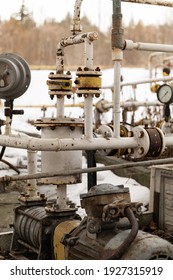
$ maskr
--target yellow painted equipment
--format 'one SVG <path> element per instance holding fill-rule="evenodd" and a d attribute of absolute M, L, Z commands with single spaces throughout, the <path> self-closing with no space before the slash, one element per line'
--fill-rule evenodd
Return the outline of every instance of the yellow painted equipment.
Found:
<path fill-rule="evenodd" d="M 54 248 L 54 255 L 55 259 L 60 260 L 64 260 L 65 258 L 64 246 L 61 242 L 62 239 L 64 234 L 67 233 L 68 233 L 74 229 L 78 226 L 79 226 L 80 222 L 79 220 L 68 220 L 66 221 L 61 223 L 55 228 L 53 244 Z"/>

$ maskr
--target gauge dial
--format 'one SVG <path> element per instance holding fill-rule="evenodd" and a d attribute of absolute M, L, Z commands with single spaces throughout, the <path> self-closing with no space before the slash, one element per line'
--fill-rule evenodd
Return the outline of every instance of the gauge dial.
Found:
<path fill-rule="evenodd" d="M 21 57 L 15 54 L 8 53 L 6 54 L 0 54 L 0 98 L 3 99 L 13 99 L 17 98 L 23 94 L 27 89 L 29 86 L 31 77 L 30 70 L 25 60 Z"/>
<path fill-rule="evenodd" d="M 171 86 L 167 84 L 164 84 L 160 86 L 157 91 L 157 97 L 160 102 L 164 104 L 169 104 L 173 102 L 173 90 Z"/>

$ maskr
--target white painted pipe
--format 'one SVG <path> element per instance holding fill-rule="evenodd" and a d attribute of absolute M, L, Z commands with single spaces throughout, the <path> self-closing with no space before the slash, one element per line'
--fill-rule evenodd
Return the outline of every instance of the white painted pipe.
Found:
<path fill-rule="evenodd" d="M 165 144 L 168 148 L 168 146 L 173 146 L 173 136 L 171 135 L 167 136 L 165 136 Z"/>
<path fill-rule="evenodd" d="M 98 39 L 98 35 L 97 32 L 87 32 L 89 33 L 85 33 L 71 36 L 67 38 L 62 39 L 58 44 L 57 46 L 56 55 L 56 72 L 59 73 L 63 73 L 64 69 L 64 48 L 68 46 L 77 44 L 84 43 L 86 38 L 87 38 L 92 41 L 96 40 Z"/>
<path fill-rule="evenodd" d="M 140 4 L 147 4 L 161 6 L 169 7 L 173 7 L 173 2 L 172 0 L 168 1 L 170 0 L 122 0 L 122 2 L 126 2 Z"/>
<path fill-rule="evenodd" d="M 37 155 L 36 151 L 27 150 L 27 156 L 28 164 L 27 168 L 28 170 L 28 174 L 31 175 L 37 172 Z M 38 190 L 37 186 L 36 179 L 29 179 L 28 182 L 27 191 L 29 195 L 33 197 L 37 195 Z"/>
<path fill-rule="evenodd" d="M 86 150 L 109 149 L 130 148 L 134 148 L 138 146 L 137 141 L 135 137 L 103 138 L 93 138 L 92 141 L 85 138 L 60 139 L 58 138 L 41 139 L 33 137 L 26 137 L 18 135 L 16 136 L 11 136 L 1 135 L 0 138 L 0 145 L 2 146 L 18 148 L 22 149 L 26 149 L 34 151 L 56 151 L 79 150 Z"/>
<path fill-rule="evenodd" d="M 92 141 L 85 138 L 59 139 L 58 138 L 54 139 L 40 139 L 33 137 L 26 137 L 18 135 L 13 136 L 1 135 L 0 138 L 0 145 L 3 146 L 16 148 L 25 149 L 33 151 L 54 151 L 58 152 L 59 151 L 82 150 L 92 150 L 109 149 L 132 148 L 137 148 L 139 145 L 138 139 L 135 137 L 130 137 L 108 138 L 93 138 Z M 165 146 L 173 146 L 173 135 L 165 135 L 164 140 Z"/>
<path fill-rule="evenodd" d="M 84 0 L 76 0 L 74 7 L 73 21 L 72 22 L 71 30 L 74 35 L 82 31 L 82 26 L 80 24 L 80 15 L 81 5 L 83 1 Z"/>
<path fill-rule="evenodd" d="M 80 21 L 80 13 L 81 5 L 83 1 L 84 0 L 76 0 L 74 7 L 74 9 L 73 20 L 74 24 L 78 24 Z"/>
<path fill-rule="evenodd" d="M 93 106 L 92 101 L 93 103 L 93 98 L 91 94 L 84 96 L 84 116 L 85 114 L 84 123 L 84 134 L 87 140 L 88 139 L 92 139 L 93 135 Z M 88 69 L 92 71 L 93 69 L 93 42 L 86 38 L 85 41 L 85 65 Z"/>
<path fill-rule="evenodd" d="M 153 81 L 153 83 L 161 81 L 164 82 L 172 81 L 173 80 L 173 76 L 164 76 L 162 77 L 150 79 L 146 79 L 137 81 L 127 82 L 121 83 L 122 88 L 123 87 L 126 86 L 130 86 L 134 85 L 143 84 L 152 83 Z"/>
<path fill-rule="evenodd" d="M 149 75 L 150 79 L 152 79 L 152 59 L 157 56 L 162 56 L 165 54 L 162 52 L 153 52 L 155 53 L 151 53 L 149 56 L 148 61 Z"/>
<path fill-rule="evenodd" d="M 129 50 L 133 50 L 133 49 L 145 51 L 168 52 L 173 52 L 173 45 L 161 44 L 151 43 L 135 42 L 131 41 L 133 40 L 125 40 L 125 45 L 124 49 Z"/>
<path fill-rule="evenodd" d="M 155 106 L 163 106 L 163 104 L 158 101 L 121 101 L 120 103 L 120 107 L 124 107 L 123 108 L 134 106 L 135 107 L 140 107 Z M 104 104 L 103 102 L 103 109 L 108 109 L 113 107 L 113 103 L 111 102 L 106 103 Z"/>
<path fill-rule="evenodd" d="M 164 82 L 172 81 L 173 80 L 173 76 L 165 76 L 167 77 L 163 76 L 165 77 L 154 78 L 152 79 L 148 78 L 150 79 L 146 79 L 135 81 L 127 82 L 123 82 L 121 83 L 121 87 L 130 86 L 136 86 L 140 84 L 154 83 L 157 82 L 161 81 Z M 110 85 L 106 86 L 102 86 L 102 89 L 109 89 L 113 88 L 113 85 Z"/>
<path fill-rule="evenodd" d="M 116 60 L 114 64 L 114 85 L 113 102 L 113 127 L 114 125 L 113 136 L 116 137 L 120 137 L 120 85 L 121 69 L 121 65 L 119 60 Z"/>
<path fill-rule="evenodd" d="M 57 98 L 56 107 L 56 115 L 57 119 L 60 118 L 60 119 L 64 117 L 64 105 L 65 107 L 64 102 L 64 96 L 59 97 L 61 98 Z"/>

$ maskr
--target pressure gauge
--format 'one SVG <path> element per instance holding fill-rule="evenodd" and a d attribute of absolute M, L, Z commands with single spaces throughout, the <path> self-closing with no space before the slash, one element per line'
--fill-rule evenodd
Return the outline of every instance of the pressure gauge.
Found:
<path fill-rule="evenodd" d="M 23 94 L 28 88 L 30 83 L 31 76 L 29 67 L 25 60 L 21 57 L 15 54 L 8 53 L 6 54 L 0 54 L 0 98 L 3 99 L 13 99 L 17 98 Z"/>
<path fill-rule="evenodd" d="M 169 104 L 173 102 L 173 90 L 171 86 L 167 84 L 164 84 L 160 86 L 157 91 L 157 97 L 160 102 L 164 104 Z"/>

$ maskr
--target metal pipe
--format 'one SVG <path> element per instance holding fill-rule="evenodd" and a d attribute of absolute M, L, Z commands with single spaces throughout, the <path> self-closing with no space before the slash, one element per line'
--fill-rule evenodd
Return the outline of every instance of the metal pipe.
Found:
<path fill-rule="evenodd" d="M 171 81 L 173 80 L 173 76 L 165 76 L 167 77 L 163 77 L 150 79 L 138 80 L 140 81 L 127 82 L 121 83 L 121 87 L 133 85 L 143 84 L 162 81 L 164 82 Z"/>
<path fill-rule="evenodd" d="M 65 108 L 64 100 L 64 96 L 59 97 L 61 98 L 57 98 L 56 107 L 56 116 L 57 120 L 59 117 L 60 119 L 64 117 L 64 106 Z"/>
<path fill-rule="evenodd" d="M 86 93 L 86 96 L 84 96 L 84 113 L 85 117 L 84 122 L 84 134 L 87 140 L 88 139 L 92 139 L 93 137 L 93 106 L 92 101 L 93 103 L 93 99 L 92 95 Z M 92 71 L 93 69 L 93 42 L 86 38 L 85 41 L 85 65 L 88 69 Z"/>
<path fill-rule="evenodd" d="M 121 73 L 120 75 L 121 70 L 121 66 L 119 61 L 115 61 L 114 68 L 114 85 L 113 102 L 113 122 L 114 126 L 113 135 L 115 137 L 120 137 L 120 79 Z"/>
<path fill-rule="evenodd" d="M 56 72 L 60 74 L 62 74 L 64 70 L 64 48 L 68 46 L 77 44 L 84 43 L 86 38 L 87 38 L 92 41 L 98 39 L 98 35 L 97 32 L 87 32 L 89 33 L 85 33 L 71 36 L 67 38 L 65 38 L 60 41 L 57 46 L 56 55 Z"/>
<path fill-rule="evenodd" d="M 112 49 L 123 49 L 124 45 L 123 34 L 122 21 L 121 4 L 121 0 L 113 0 L 113 7 L 112 24 Z"/>
<path fill-rule="evenodd" d="M 173 56 L 168 56 L 170 57 L 166 57 L 163 59 L 163 63 L 172 61 L 173 60 Z"/>
<path fill-rule="evenodd" d="M 0 140 L 0 145 L 8 147 L 12 147 L 16 148 L 25 149 L 36 151 L 56 151 L 79 150 L 87 150 L 108 149 L 131 148 L 135 148 L 138 144 L 136 138 L 134 137 L 113 138 L 93 138 L 92 141 L 85 138 L 72 138 L 62 139 L 56 138 L 51 139 L 51 138 L 47 139 L 31 137 L 24 137 L 19 135 L 15 136 L 11 136 L 1 135 Z"/>
<path fill-rule="evenodd" d="M 156 53 L 151 53 L 149 56 L 148 61 L 149 75 L 150 79 L 152 79 L 152 61 L 153 57 L 165 54 L 162 52 L 154 52 Z"/>
<path fill-rule="evenodd" d="M 165 77 L 154 78 L 152 79 L 148 78 L 150 79 L 145 79 L 137 81 L 127 82 L 123 82 L 119 85 L 122 87 L 129 86 L 136 86 L 140 84 L 144 84 L 157 82 L 162 81 L 164 82 L 171 81 L 173 80 L 173 76 L 165 76 L 167 77 L 163 76 Z M 102 86 L 102 89 L 109 89 L 113 88 L 113 85 L 109 85 L 111 86 Z"/>
<path fill-rule="evenodd" d="M 57 47 L 56 54 L 56 73 L 61 74 L 65 73 L 64 72 L 64 48 L 71 45 L 77 44 L 84 43 L 87 39 L 92 42 L 93 41 L 97 39 L 98 39 L 98 34 L 95 32 L 90 32 L 82 34 L 70 36 L 70 37 L 62 39 L 59 43 Z M 63 96 L 59 99 L 57 99 L 56 109 L 57 113 L 57 118 L 62 117 L 64 117 L 64 98 Z"/>
<path fill-rule="evenodd" d="M 37 172 L 37 155 L 36 151 L 27 150 L 28 166 L 27 165 L 28 171 L 28 175 L 33 174 Z M 37 186 L 36 179 L 29 179 L 28 182 L 27 189 L 27 193 L 31 196 L 29 197 L 33 197 L 37 195 L 38 190 Z"/>
<path fill-rule="evenodd" d="M 72 22 L 71 30 L 73 34 L 74 35 L 75 35 L 82 31 L 82 26 L 80 24 L 80 13 L 81 5 L 83 1 L 84 0 L 76 0 L 74 7 L 73 21 Z"/>
<path fill-rule="evenodd" d="M 134 42 L 131 40 L 125 40 L 124 50 L 134 50 L 132 49 L 147 51 L 169 52 L 173 52 L 173 45 L 160 44 L 152 43 L 135 42 Z"/>
<path fill-rule="evenodd" d="M 113 5 L 112 26 L 112 60 L 115 61 L 114 66 L 114 84 L 113 105 L 114 103 L 113 110 L 113 137 L 118 138 L 120 137 L 120 92 L 121 66 L 120 62 L 123 58 L 123 56 L 122 51 L 124 43 L 123 36 L 122 19 L 121 8 L 121 0 L 113 0 Z"/>
<path fill-rule="evenodd" d="M 122 0 L 122 2 L 126 2 L 140 4 L 147 4 L 161 6 L 169 7 L 173 7 L 173 3 L 172 0 L 168 1 L 169 0 Z"/>
<path fill-rule="evenodd" d="M 126 108 L 129 107 L 140 107 L 155 106 L 163 106 L 163 104 L 158 101 L 137 101 L 134 100 L 130 101 L 121 101 L 120 103 L 120 107 Z M 113 107 L 113 103 L 111 102 L 107 102 L 109 103 L 102 104 L 102 107 L 104 110 L 109 109 Z"/>
<path fill-rule="evenodd" d="M 109 249 L 103 251 L 102 254 L 101 259 L 108 260 L 118 260 L 122 258 L 122 257 L 125 253 L 129 247 L 136 237 L 138 232 L 138 223 L 134 214 L 130 207 L 127 207 L 124 212 L 129 221 L 131 225 L 131 230 L 129 234 L 125 239 L 123 243 L 117 248 L 115 250 Z"/>
<path fill-rule="evenodd" d="M 165 138 L 165 143 L 166 147 L 171 146 L 173 146 L 173 139 L 172 135 L 166 135 Z"/>
<path fill-rule="evenodd" d="M 103 172 L 103 171 L 120 169 L 133 167 L 138 166 L 149 166 L 163 164 L 168 164 L 173 163 L 173 158 L 168 158 L 164 159 L 156 159 L 147 161 L 133 162 L 126 162 L 126 163 L 110 165 L 106 166 L 94 167 L 86 168 L 71 170 L 66 170 L 58 172 L 42 172 L 34 174 L 21 175 L 17 175 L 11 176 L 6 175 L 2 177 L 0 177 L 0 182 L 6 182 L 22 180 L 35 179 L 39 179 L 51 177 L 63 176 L 79 174 L 86 173 Z"/>

